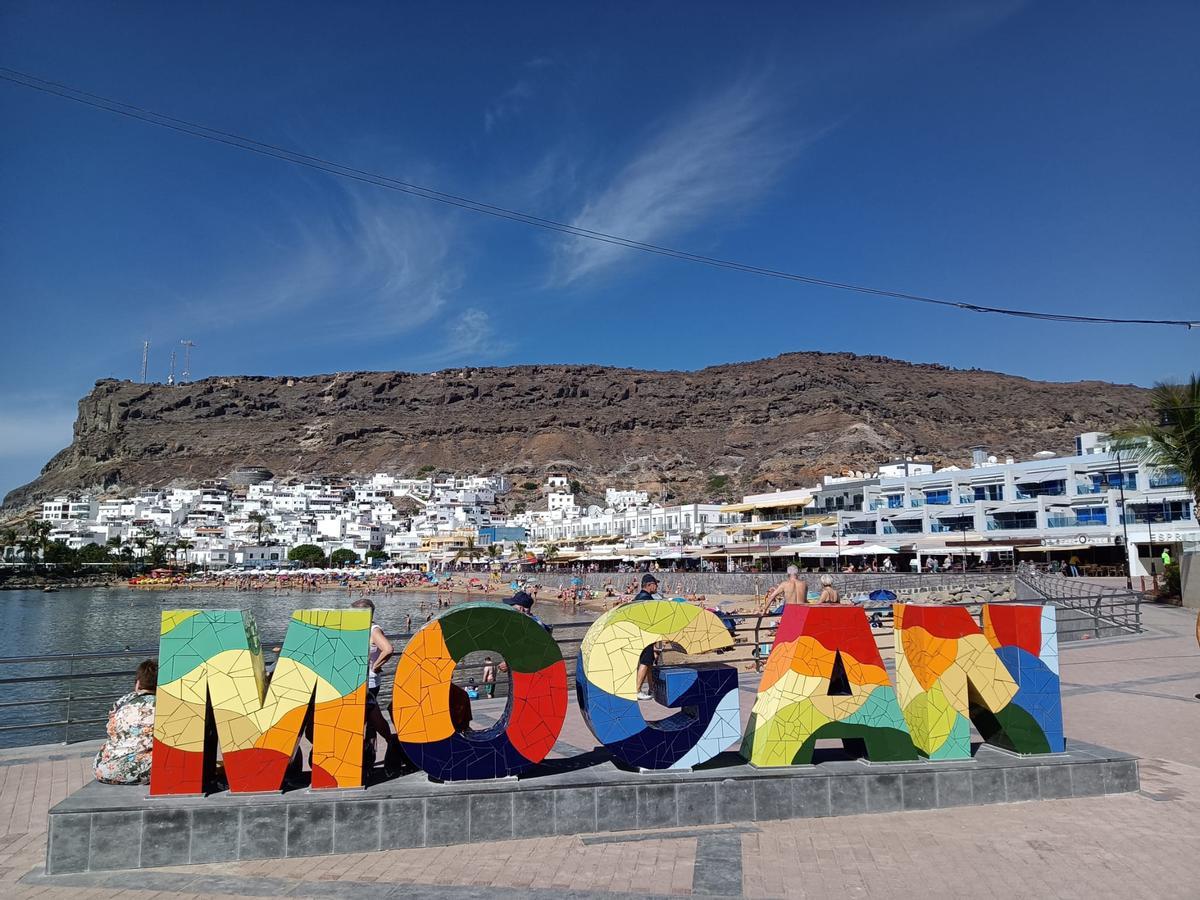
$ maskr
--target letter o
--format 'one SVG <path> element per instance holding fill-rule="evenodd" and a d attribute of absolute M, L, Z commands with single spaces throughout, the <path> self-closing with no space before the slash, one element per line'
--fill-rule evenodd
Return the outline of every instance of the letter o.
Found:
<path fill-rule="evenodd" d="M 557 740 L 565 720 L 567 701 L 566 667 L 556 642 L 536 621 L 511 608 L 492 602 L 473 602 L 455 606 L 421 628 L 407 644 L 397 664 L 393 693 L 393 718 L 399 740 L 410 759 L 433 778 L 446 781 L 505 777 L 516 774 L 543 760 Z M 510 670 L 512 690 L 504 713 L 495 725 L 483 731 L 456 732 L 450 716 L 450 682 L 457 663 L 471 652 L 486 650 L 502 655 Z"/>

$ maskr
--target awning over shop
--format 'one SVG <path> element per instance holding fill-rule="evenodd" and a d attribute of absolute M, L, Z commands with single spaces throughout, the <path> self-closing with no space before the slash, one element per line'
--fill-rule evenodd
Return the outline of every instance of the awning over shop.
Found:
<path fill-rule="evenodd" d="M 808 543 L 806 544 L 790 544 L 781 546 L 777 552 L 783 555 L 795 555 L 800 557 L 835 558 L 839 555 L 837 548 L 833 546 L 823 545 L 819 543 Z"/>
<path fill-rule="evenodd" d="M 896 554 L 898 550 L 878 544 L 863 545 L 846 547 L 842 549 L 841 555 L 846 556 L 859 556 Z"/>

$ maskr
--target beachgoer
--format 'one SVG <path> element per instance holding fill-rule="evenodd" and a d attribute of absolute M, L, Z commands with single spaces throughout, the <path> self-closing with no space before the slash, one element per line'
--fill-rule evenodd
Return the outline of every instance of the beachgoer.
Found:
<path fill-rule="evenodd" d="M 642 701 L 648 701 L 653 699 L 649 686 L 651 682 L 651 670 L 655 661 L 655 645 L 651 644 L 644 648 L 639 656 L 637 672 L 637 700 Z M 654 575 L 647 573 L 642 576 L 641 583 L 641 589 L 631 602 L 637 602 L 658 599 L 658 581 Z"/>
<path fill-rule="evenodd" d="M 153 745 L 153 732 L 158 666 L 156 660 L 148 659 L 139 664 L 136 671 L 134 690 L 118 699 L 110 710 L 107 725 L 108 738 L 94 759 L 94 772 L 97 781 L 109 784 L 149 784 Z"/>
<path fill-rule="evenodd" d="M 787 579 L 770 589 L 764 599 L 763 612 L 771 610 L 772 601 L 778 596 L 782 595 L 785 604 L 794 604 L 807 602 L 807 582 L 798 578 L 798 567 L 790 564 L 787 568 Z"/>
<path fill-rule="evenodd" d="M 495 685 L 496 681 L 496 668 L 492 658 L 488 656 L 484 659 L 482 675 L 484 696 L 490 698 L 494 696 Z"/>
<path fill-rule="evenodd" d="M 472 719 L 471 701 L 468 692 L 460 686 L 452 683 L 449 688 L 449 713 L 453 727 L 456 732 L 469 732 Z"/>
<path fill-rule="evenodd" d="M 370 599 L 362 598 L 351 603 L 353 608 L 369 609 L 373 618 L 370 629 L 367 675 L 366 726 L 364 736 L 364 760 L 368 770 L 374 767 L 376 756 L 376 737 L 382 734 L 387 745 L 385 757 L 385 769 L 391 777 L 393 769 L 400 770 L 396 762 L 404 756 L 398 737 L 391 730 L 378 702 L 380 671 L 394 654 L 394 647 L 380 626 L 373 621 L 374 605 Z"/>
<path fill-rule="evenodd" d="M 836 604 L 840 603 L 840 598 L 837 590 L 833 585 L 833 577 L 828 574 L 820 576 L 821 589 L 818 602 L 822 604 Z"/>

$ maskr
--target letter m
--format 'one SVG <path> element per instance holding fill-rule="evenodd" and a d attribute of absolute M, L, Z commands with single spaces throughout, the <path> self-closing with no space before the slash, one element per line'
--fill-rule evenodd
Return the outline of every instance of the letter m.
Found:
<path fill-rule="evenodd" d="M 369 610 L 303 610 L 294 612 L 279 659 L 268 686 L 260 643 L 251 615 L 237 610 L 165 610 L 162 619 L 150 794 L 203 794 L 207 774 L 206 750 L 213 752 L 209 723 L 214 726 L 231 792 L 279 791 L 311 707 L 312 711 L 312 786 L 319 789 L 362 785 L 366 676 L 371 616 Z"/>

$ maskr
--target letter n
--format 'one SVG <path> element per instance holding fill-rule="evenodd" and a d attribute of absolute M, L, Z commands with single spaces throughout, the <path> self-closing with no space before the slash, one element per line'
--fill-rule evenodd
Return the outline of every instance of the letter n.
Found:
<path fill-rule="evenodd" d="M 752 765 L 764 767 L 811 763 L 818 739 L 837 738 L 865 745 L 866 754 L 871 761 L 892 761 L 918 758 L 864 611 L 853 607 L 788 605 L 784 608 L 742 744 L 742 754 Z"/>
<path fill-rule="evenodd" d="M 262 651 L 252 617 L 237 610 L 180 610 L 163 612 L 150 794 L 203 794 L 206 776 L 206 719 L 211 712 L 231 792 L 279 791 L 309 710 L 313 708 L 312 786 L 319 789 L 362 785 L 363 747 L 370 612 L 366 610 L 303 610 L 294 612 L 274 673 L 266 690 Z"/>
<path fill-rule="evenodd" d="M 895 615 L 897 692 L 917 750 L 933 760 L 970 758 L 970 723 L 974 723 L 986 741 L 1025 753 L 1048 752 L 1061 744 L 1061 710 L 1057 714 L 1057 728 L 1043 729 L 1037 717 L 1048 726 L 1053 716 L 1045 712 L 1047 705 L 1056 706 L 1058 694 L 1057 674 L 1050 682 L 1040 672 L 1049 671 L 1044 660 L 1025 649 L 1035 642 L 1042 655 L 1041 607 L 984 606 L 985 624 L 991 619 L 995 624 L 986 636 L 965 608 L 896 604 Z M 1044 654 L 1057 665 L 1057 647 L 1052 617 L 1050 639 Z M 1009 644 L 1032 623 L 1035 631 L 1020 644 Z M 1025 705 L 1017 699 L 1026 680 L 1029 686 Z M 1038 667 L 1027 661 L 1022 653 L 1039 660 Z M 1046 700 L 1048 691 L 1056 700 Z"/>

